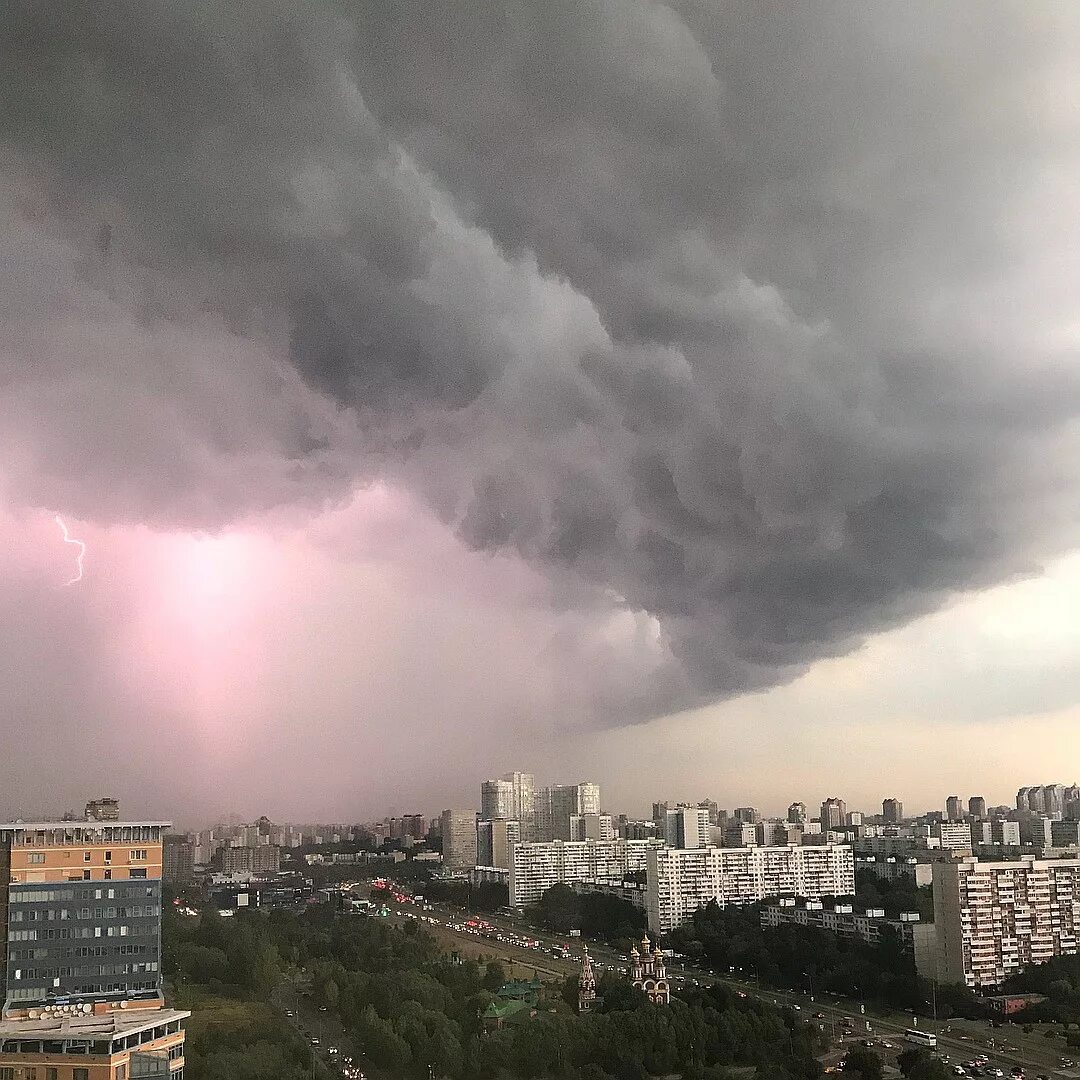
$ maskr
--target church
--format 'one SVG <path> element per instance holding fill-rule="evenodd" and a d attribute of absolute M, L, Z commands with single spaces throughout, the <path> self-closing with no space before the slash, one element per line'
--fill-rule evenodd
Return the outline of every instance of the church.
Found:
<path fill-rule="evenodd" d="M 642 990 L 651 1002 L 658 1004 L 670 1004 L 670 986 L 667 978 L 665 960 L 658 943 L 653 949 L 647 934 L 642 939 L 640 952 L 636 945 L 631 950 L 629 976 L 634 986 Z"/>

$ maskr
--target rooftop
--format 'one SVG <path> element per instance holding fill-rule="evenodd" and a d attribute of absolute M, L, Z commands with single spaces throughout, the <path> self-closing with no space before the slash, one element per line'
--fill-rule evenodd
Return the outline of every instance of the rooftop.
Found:
<path fill-rule="evenodd" d="M 77 819 L 78 820 L 30 821 L 17 821 L 0 822 L 0 833 L 4 832 L 22 830 L 67 829 L 89 829 L 127 827 L 153 827 L 170 828 L 173 823 L 169 821 L 156 820 L 148 821 L 118 820 L 112 821 Z"/>
<path fill-rule="evenodd" d="M 41 1040 L 53 1041 L 67 1039 L 95 1041 L 114 1038 L 187 1018 L 191 1011 L 165 1009 L 135 1009 L 127 1012 L 115 1011 L 99 1015 L 51 1016 L 34 1019 L 0 1019 L 0 1039 Z"/>

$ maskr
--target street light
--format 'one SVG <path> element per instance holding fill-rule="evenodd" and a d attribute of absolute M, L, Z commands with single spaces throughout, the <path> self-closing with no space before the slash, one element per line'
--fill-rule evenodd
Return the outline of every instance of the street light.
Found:
<path fill-rule="evenodd" d="M 814 1003 L 815 999 L 813 981 L 813 976 L 811 972 L 802 972 L 803 976 L 809 980 L 810 994 L 810 1001 Z"/>

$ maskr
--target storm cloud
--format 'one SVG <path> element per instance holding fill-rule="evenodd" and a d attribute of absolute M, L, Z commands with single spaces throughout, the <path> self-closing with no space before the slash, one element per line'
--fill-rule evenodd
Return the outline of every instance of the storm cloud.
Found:
<path fill-rule="evenodd" d="M 1067 281 L 1075 267 L 1076 193 L 1059 179 L 1077 165 L 1076 83 L 1080 14 L 1073 4 L 570 2 L 207 3 L 191 0 L 16 2 L 0 46 L 0 139 L 8 226 L 0 243 L 0 414 L 8 447 L 2 485 L 12 505 L 71 505 L 87 520 L 215 530 L 261 514 L 316 515 L 374 480 L 408 492 L 471 549 L 517 558 L 546 582 L 556 620 L 541 650 L 543 661 L 575 683 L 574 713 L 601 724 L 631 722 L 777 684 L 965 591 L 1031 572 L 1076 541 L 1080 377 Z"/>

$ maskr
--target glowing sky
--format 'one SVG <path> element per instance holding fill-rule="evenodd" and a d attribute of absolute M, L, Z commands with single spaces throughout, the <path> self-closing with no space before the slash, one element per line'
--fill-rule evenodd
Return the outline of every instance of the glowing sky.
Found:
<path fill-rule="evenodd" d="M 951 792 L 1009 802 L 1021 783 L 1077 780 L 1080 760 L 1079 281 L 1080 9 L 1071 3 L 749 4 L 584 0 L 566 5 L 252 2 L 233 12 L 199 1 L 60 3 L 22 9 L 0 50 L 0 364 L 0 731 L 0 815 L 61 809 L 109 792 L 135 810 L 197 822 L 225 813 L 334 820 L 474 803 L 480 778 L 520 767 L 547 779 L 598 779 L 609 809 L 641 812 L 653 798 L 705 797 L 772 810 L 835 793 L 869 811 L 884 794 L 935 807 Z"/>

